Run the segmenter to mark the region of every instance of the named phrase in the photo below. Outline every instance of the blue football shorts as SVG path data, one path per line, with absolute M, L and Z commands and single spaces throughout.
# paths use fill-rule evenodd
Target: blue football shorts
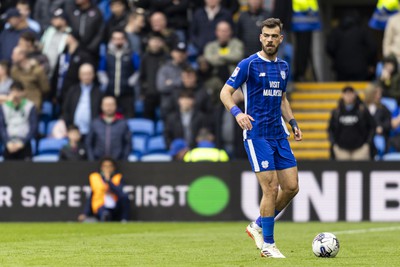
M 252 169 L 255 172 L 269 171 L 276 170 L 281 170 L 293 167 L 297 165 L 297 163 L 288 141 L 285 137 L 282 139 L 248 139 L 244 140 L 244 144 Z

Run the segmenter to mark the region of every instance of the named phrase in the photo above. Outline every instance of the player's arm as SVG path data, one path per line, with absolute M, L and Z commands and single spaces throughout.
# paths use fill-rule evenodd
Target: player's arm
M 243 130 L 251 130 L 252 126 L 251 121 L 255 120 L 249 115 L 242 112 L 239 107 L 236 106 L 235 101 L 233 95 L 234 94 L 236 90 L 231 86 L 227 84 L 225 84 L 222 89 L 220 93 L 220 98 L 226 109 L 230 111 L 233 116 L 235 117 L 238 124 Z M 236 99 L 239 100 L 239 97 Z
M 301 141 L 302 139 L 302 133 L 299 127 L 298 126 L 293 114 L 292 110 L 286 96 L 286 92 L 283 92 L 282 96 L 281 109 L 283 118 L 291 125 L 294 135 L 295 140 L 297 141 Z

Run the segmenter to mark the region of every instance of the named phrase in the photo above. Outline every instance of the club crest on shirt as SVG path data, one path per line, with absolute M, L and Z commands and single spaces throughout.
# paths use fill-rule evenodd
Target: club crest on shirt
M 236 67 L 231 76 L 232 77 L 236 77 L 237 75 L 240 70 L 240 68 L 238 67 Z
M 269 167 L 269 163 L 266 159 L 265 161 L 262 161 L 261 164 L 264 169 L 267 169 Z
M 287 79 L 286 78 L 286 74 L 285 71 L 282 70 L 280 73 L 283 80 Z

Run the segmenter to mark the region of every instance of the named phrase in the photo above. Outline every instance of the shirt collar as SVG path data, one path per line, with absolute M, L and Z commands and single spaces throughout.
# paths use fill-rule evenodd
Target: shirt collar
M 277 62 L 278 58 L 277 56 L 274 61 L 272 61 L 264 57 L 259 53 L 261 52 L 257 52 L 258 57 L 267 62 Z

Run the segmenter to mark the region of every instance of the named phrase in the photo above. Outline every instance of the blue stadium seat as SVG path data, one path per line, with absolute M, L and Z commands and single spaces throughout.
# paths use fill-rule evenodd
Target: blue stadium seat
M 56 154 L 44 154 L 42 155 L 37 155 L 32 158 L 32 161 L 35 162 L 58 162 L 59 160 L 59 156 Z
M 137 135 L 133 135 L 132 138 L 132 152 L 137 155 L 140 156 L 146 153 L 147 149 L 147 137 L 145 136 Z
M 44 115 L 49 117 L 50 118 L 52 117 L 53 113 L 53 104 L 49 101 L 44 101 L 42 104 L 41 115 Z
M 378 157 L 381 158 L 385 152 L 386 150 L 386 142 L 385 138 L 381 135 L 375 135 L 373 140 L 376 150 L 377 148 Z
M 398 108 L 398 104 L 396 99 L 388 97 L 382 97 L 381 99 L 381 103 L 388 108 L 391 113 L 393 114 Z
M 38 126 L 38 132 L 41 136 L 45 136 L 47 135 L 47 131 L 46 122 L 44 120 L 40 120 Z
M 135 162 L 139 161 L 139 156 L 134 154 L 132 154 L 128 156 L 128 162 Z
M 58 154 L 62 147 L 68 143 L 67 139 L 66 139 L 45 138 L 39 140 L 38 149 L 38 154 Z
M 150 137 L 148 141 L 147 149 L 147 153 L 154 153 L 163 152 L 167 152 L 167 149 L 164 137 L 163 135 L 157 135 L 159 136 Z
M 155 125 L 154 127 L 154 122 L 151 120 L 143 118 L 134 118 L 132 119 L 128 119 L 127 123 L 130 130 L 134 135 L 143 135 L 150 136 L 154 135 Z
M 154 154 L 151 154 L 145 155 L 141 157 L 140 161 L 145 162 L 168 162 L 172 161 L 172 156 L 167 153 L 158 153 Z
M 382 160 L 387 161 L 400 161 L 400 152 L 392 152 L 394 153 L 390 153 L 383 155 Z
M 31 145 L 32 155 L 36 155 L 37 153 L 37 141 L 35 139 L 31 139 L 30 144 L 31 142 Z
M 156 135 L 162 135 L 164 132 L 164 124 L 162 120 L 158 120 L 156 123 L 156 127 L 155 132 Z
M 57 120 L 51 120 L 53 121 L 49 121 L 47 125 L 46 136 L 50 136 L 56 123 L 57 123 Z
M 144 108 L 144 101 L 139 99 L 137 100 L 136 100 L 134 104 L 135 110 L 135 115 L 137 116 L 141 116 L 143 114 Z
M 0 162 L 3 162 L 4 160 L 3 156 L 0 156 Z

